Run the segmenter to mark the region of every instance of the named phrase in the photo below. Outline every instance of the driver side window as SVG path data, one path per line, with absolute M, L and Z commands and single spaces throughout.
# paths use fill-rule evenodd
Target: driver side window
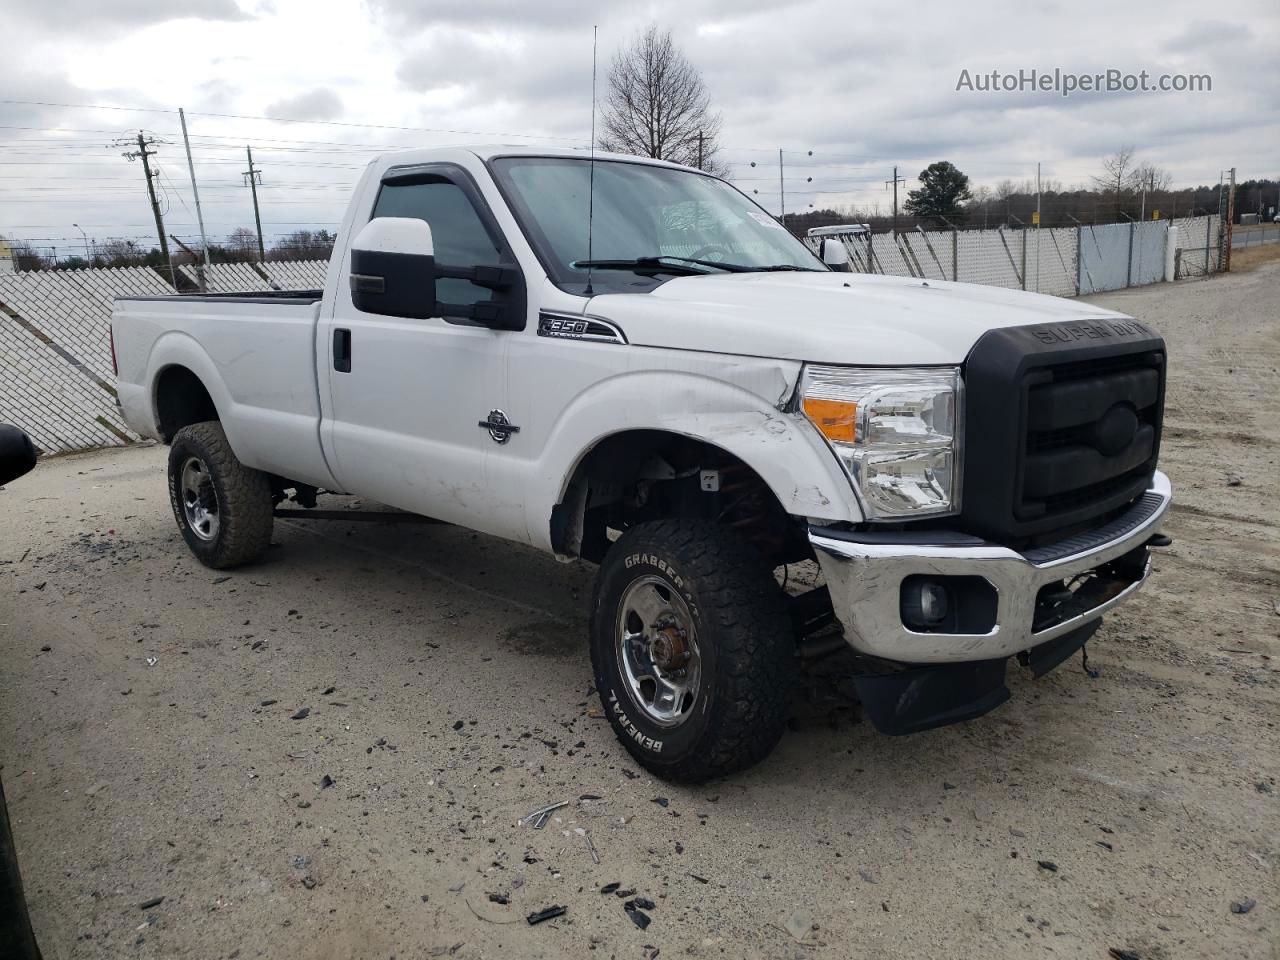
M 431 226 L 436 262 L 452 266 L 499 265 L 502 261 L 501 250 L 490 235 L 478 213 L 461 187 L 445 178 L 435 176 L 419 181 L 402 184 L 383 184 L 372 212 L 373 217 L 405 217 L 425 220 Z M 465 280 L 441 279 L 437 281 L 437 299 L 442 303 L 469 305 L 492 299 L 493 291 Z

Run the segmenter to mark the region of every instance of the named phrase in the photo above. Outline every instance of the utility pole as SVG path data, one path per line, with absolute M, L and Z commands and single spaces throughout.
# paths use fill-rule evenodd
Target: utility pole
M 163 260 L 169 271 L 171 283 L 176 289 L 176 281 L 159 203 L 157 197 L 153 180 L 160 173 L 151 171 L 149 160 L 157 152 L 148 148 L 163 141 L 147 136 L 140 130 L 135 141 L 131 140 L 117 141 L 117 145 L 131 144 L 136 143 L 137 150 L 125 152 L 123 156 L 130 160 L 141 159 L 148 192 L 157 230 Z
M 256 186 L 261 182 L 261 170 L 255 170 L 252 157 L 251 147 L 247 145 L 246 149 L 249 169 L 242 174 L 251 190 L 252 194 L 260 257 L 260 262 L 265 262 L 265 252 Z
M 783 150 L 779 147 L 779 172 L 780 194 L 780 222 L 785 228 L 785 189 L 784 178 L 783 155 Z
M 1041 251 L 1039 231 L 1041 227 L 1042 217 L 1041 203 L 1042 199 L 1041 176 L 1041 163 L 1037 161 L 1036 194 L 1036 280 L 1035 290 L 1039 293 L 1040 273 L 1040 255 Z
M 203 256 L 203 268 L 197 259 L 197 274 L 201 291 L 207 290 L 204 268 L 209 266 L 209 253 L 202 212 L 185 118 L 184 108 L 179 108 L 180 121 L 189 168 L 189 172 L 200 232 Z
M 1234 220 L 1235 212 L 1236 176 L 1236 168 L 1232 167 L 1229 171 L 1229 183 L 1227 201 L 1226 236 L 1225 271 L 1230 273 L 1231 265 Z
M 697 160 L 697 166 L 699 170 L 703 170 L 704 150 L 704 133 L 700 130 L 698 133 Z
M 887 186 L 892 183 L 893 193 L 893 201 L 892 232 L 895 237 L 898 231 L 898 184 L 906 182 L 905 178 L 898 177 L 898 167 L 895 165 L 893 169 L 893 179 L 885 182 Z

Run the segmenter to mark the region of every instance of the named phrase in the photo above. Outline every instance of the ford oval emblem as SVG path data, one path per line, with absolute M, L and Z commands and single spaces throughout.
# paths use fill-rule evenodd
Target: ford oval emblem
M 1133 441 L 1139 426 L 1138 416 L 1133 407 L 1126 403 L 1118 403 L 1110 408 L 1094 425 L 1092 436 L 1093 444 L 1098 451 L 1106 456 L 1115 456 L 1128 448 Z

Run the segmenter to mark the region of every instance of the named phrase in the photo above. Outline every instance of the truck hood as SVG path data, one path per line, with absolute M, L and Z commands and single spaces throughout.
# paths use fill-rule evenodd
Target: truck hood
M 584 312 L 618 324 L 632 344 L 718 353 L 837 364 L 894 365 L 960 364 L 981 335 L 991 329 L 1018 325 L 1128 319 L 1122 314 L 1072 300 L 981 285 L 864 274 L 774 271 L 675 278 L 644 294 L 603 294 L 592 299 Z

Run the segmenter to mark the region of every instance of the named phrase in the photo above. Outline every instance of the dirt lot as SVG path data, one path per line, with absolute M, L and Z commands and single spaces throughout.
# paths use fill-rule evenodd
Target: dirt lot
M 765 765 L 732 780 L 690 790 L 652 780 L 630 762 L 595 712 L 583 628 L 591 572 L 455 528 L 281 522 L 269 562 L 222 577 L 197 565 L 178 537 L 165 499 L 162 448 L 136 448 L 53 460 L 0 494 L 0 758 L 33 915 L 46 957 L 656 957 L 1107 957 L 1111 947 L 1153 959 L 1280 957 L 1280 730 L 1280 510 L 1276 477 L 1280 432 L 1280 263 L 1250 273 L 1096 298 L 1160 327 L 1173 355 L 1164 461 L 1179 497 L 1152 583 L 1091 644 L 1092 680 L 1074 660 L 1038 683 L 1013 670 L 1011 703 L 968 725 L 895 740 L 877 735 L 850 710 L 798 690 L 795 728 Z M 615 882 L 655 901 L 642 931 L 603 885 Z M 532 808 L 569 799 L 544 831 L 515 825 Z M 530 927 L 525 915 L 553 904 L 568 906 L 564 917 Z M 800 944 L 784 928 L 799 910 L 813 926 Z M 601 863 L 595 865 L 577 827 L 589 831 Z

